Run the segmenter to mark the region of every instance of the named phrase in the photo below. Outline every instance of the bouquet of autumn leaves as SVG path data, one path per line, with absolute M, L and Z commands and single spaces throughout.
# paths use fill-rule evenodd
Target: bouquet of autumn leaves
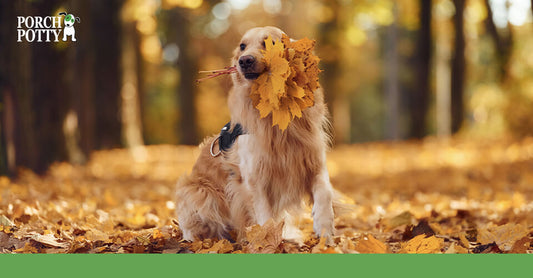
M 278 125 L 282 131 L 286 129 L 291 121 L 296 117 L 301 118 L 303 110 L 314 105 L 314 91 L 319 88 L 318 77 L 320 70 L 318 67 L 319 58 L 312 53 L 316 41 L 305 38 L 293 42 L 288 36 L 283 35 L 281 39 L 275 41 L 269 36 L 265 41 L 265 50 L 262 50 L 262 61 L 265 65 L 266 69 L 253 83 L 250 96 L 254 106 L 259 112 L 262 119 L 272 114 L 272 126 Z M 236 67 L 229 67 L 223 70 L 209 71 L 211 74 L 206 78 L 210 78 L 218 76 L 237 72 Z

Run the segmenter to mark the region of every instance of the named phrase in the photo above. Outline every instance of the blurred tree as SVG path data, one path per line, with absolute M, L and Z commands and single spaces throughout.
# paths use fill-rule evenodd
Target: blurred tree
M 195 104 L 195 81 L 198 70 L 198 56 L 191 40 L 191 21 L 188 9 L 179 7 L 169 10 L 169 20 L 168 24 L 174 27 L 170 28 L 168 37 L 170 42 L 175 42 L 179 48 L 180 54 L 177 62 L 177 66 L 180 76 L 177 92 L 177 99 L 180 112 L 180 125 L 177 131 L 182 144 L 186 144 L 193 145 L 198 144 L 197 126 Z
M 2 123 L 6 128 L 11 120 L 14 127 L 18 127 L 13 130 L 3 130 L 6 153 L 9 170 L 14 171 L 14 167 L 16 163 L 30 168 L 36 166 L 37 158 L 37 153 L 35 147 L 35 135 L 32 124 L 33 118 L 31 100 L 32 95 L 31 90 L 32 86 L 31 77 L 31 47 L 27 44 L 19 45 L 16 41 L 16 29 L 12 27 L 13 15 L 20 14 L 29 9 L 29 4 L 25 2 L 5 1 L 0 1 L 0 10 L 2 14 L 0 17 L 0 24 L 2 47 L 0 64 L 1 83 L 0 89 L 3 96 Z M 30 113 L 21 117 L 22 111 Z M 8 153 L 11 148 L 12 156 Z
M 0 41 L 6 42 L 0 56 L 0 85 L 4 109 L 2 109 L 2 144 L 1 151 L 8 167 L 12 171 L 21 166 L 40 172 L 45 171 L 53 161 L 70 159 L 75 162 L 82 162 L 84 158 L 80 151 L 80 146 L 86 155 L 94 149 L 120 146 L 120 137 L 121 127 L 118 116 L 119 107 L 118 86 L 120 79 L 118 62 L 120 58 L 118 44 L 121 39 L 118 35 L 119 21 L 118 13 L 121 7 L 121 0 L 111 1 L 96 0 L 92 2 L 76 2 L 67 7 L 63 7 L 64 1 L 0 1 L 1 16 Z M 60 8 L 66 11 L 74 11 L 81 19 L 76 28 L 77 42 L 37 43 L 16 42 L 15 15 L 55 15 Z
M 450 18 L 453 16 L 451 11 L 437 7 L 435 14 L 435 23 L 434 27 L 435 33 L 435 56 L 434 60 L 435 70 L 435 100 L 436 128 L 437 136 L 444 137 L 449 137 L 451 134 L 451 56 L 453 36 L 453 27 Z M 443 5 L 442 2 L 438 5 Z
M 430 85 L 431 60 L 432 54 L 432 40 L 431 33 L 432 11 L 432 1 L 428 0 L 420 0 L 420 9 L 419 13 L 420 21 L 420 28 L 418 32 L 416 51 L 413 55 L 416 55 L 416 79 L 417 87 L 413 92 L 410 102 L 410 108 L 409 106 L 411 124 L 409 133 L 410 137 L 421 138 L 426 135 L 426 118 L 429 107 Z
M 318 25 L 318 43 L 326 56 L 323 55 L 321 61 L 323 70 L 321 83 L 325 91 L 325 100 L 332 117 L 332 122 L 334 134 L 333 137 L 336 143 L 345 143 L 349 142 L 350 130 L 349 119 L 349 115 L 338 116 L 346 110 L 344 106 L 348 106 L 348 113 L 350 102 L 339 98 L 342 97 L 341 93 L 342 91 L 339 85 L 339 77 L 342 69 L 341 62 L 342 49 L 341 45 L 342 41 L 340 38 L 344 27 L 341 14 L 344 9 L 339 1 L 333 0 L 324 2 L 326 9 L 332 13 L 328 20 Z
M 131 0 L 126 2 L 121 12 L 121 30 L 120 51 L 121 78 L 120 95 L 121 107 L 120 107 L 122 126 L 122 138 L 125 145 L 134 150 L 142 150 L 138 148 L 144 145 L 142 133 L 141 108 L 141 68 L 139 45 L 140 44 L 139 35 L 137 31 L 137 22 L 136 13 L 139 8 L 135 6 L 138 4 L 135 0 Z M 134 159 L 143 159 L 142 153 L 134 152 Z
M 500 82 L 506 82 L 509 74 L 510 62 L 513 46 L 513 37 L 512 28 L 509 22 L 507 20 L 507 27 L 504 32 L 500 32 L 494 21 L 493 10 L 489 0 L 485 0 L 485 6 L 487 10 L 487 16 L 485 21 L 485 25 L 488 33 L 491 37 L 494 42 L 496 53 L 497 54 L 496 59 L 499 70 L 500 78 Z
M 83 162 L 92 150 L 117 147 L 121 146 L 121 124 L 118 111 L 120 106 L 119 86 L 121 78 L 121 72 L 119 67 L 120 57 L 120 19 L 119 14 L 123 0 L 104 1 L 100 0 L 89 2 L 75 2 L 70 8 L 76 10 L 83 23 L 78 26 L 76 47 L 68 47 L 68 64 L 74 67 L 73 74 L 67 76 L 71 84 L 70 89 L 72 111 L 70 113 L 71 117 L 75 117 L 76 126 L 72 127 L 65 125 L 65 135 L 67 142 L 67 148 L 70 160 L 76 162 Z M 70 142 L 73 135 L 75 137 L 76 143 L 83 152 L 83 158 L 78 155 Z
M 14 116 L 14 109 L 12 88 L 8 87 L 9 85 L 3 82 L 2 76 L 0 74 L 0 175 L 10 175 L 14 173 L 15 167 L 15 156 L 13 142 L 14 144 L 14 133 L 15 129 Z
M 91 2 L 91 14 L 92 24 L 91 31 L 93 47 L 94 63 L 92 68 L 94 79 L 94 97 L 91 109 L 95 115 L 95 127 L 94 146 L 88 149 L 114 148 L 121 146 L 121 121 L 119 112 L 120 104 L 120 82 L 121 78 L 120 59 L 120 47 L 121 37 L 120 14 L 124 1 L 122 0 L 97 0 Z
M 15 72 L 20 68 L 11 66 L 16 64 L 14 59 L 15 55 L 16 36 L 15 31 L 8 22 L 12 18 L 11 16 L 16 10 L 14 1 L 0 1 L 0 40 L 2 43 L 0 46 L 0 175 L 5 174 L 12 174 L 14 170 L 15 157 L 13 145 L 15 141 L 14 118 L 14 97 L 13 86 L 16 76 Z
M 6 144 L 13 146 L 15 154 L 15 162 L 17 166 L 24 166 L 40 172 L 45 171 L 49 163 L 66 157 L 65 145 L 62 128 L 68 105 L 68 88 L 65 78 L 66 60 L 63 50 L 51 44 L 39 43 L 17 43 L 13 25 L 14 15 L 41 14 L 53 14 L 59 3 L 55 1 L 35 2 L 18 1 L 13 3 L 3 3 L 5 10 L 10 16 L 1 17 L 7 21 L 1 27 L 12 29 L 2 31 L 2 41 L 6 42 L 7 47 L 5 51 L 6 56 L 1 67 L 10 72 L 2 72 L 12 96 L 13 105 L 12 114 L 7 117 L 14 119 L 15 130 L 13 137 L 9 136 L 5 139 L 14 140 Z
M 455 12 L 453 19 L 455 32 L 454 51 L 452 55 L 451 91 L 451 129 L 452 133 L 456 133 L 460 129 L 463 122 L 464 112 L 464 96 L 465 70 L 466 63 L 465 58 L 465 49 L 464 20 L 465 0 L 453 0 L 455 8 Z
M 386 139 L 393 140 L 398 140 L 400 137 L 399 131 L 400 107 L 400 97 L 398 72 L 399 68 L 399 60 L 397 47 L 398 41 L 398 28 L 397 24 L 398 18 L 397 2 L 393 2 L 393 11 L 394 22 L 387 27 L 387 37 L 385 60 L 386 65 L 385 88 L 386 107 L 385 126 L 385 133 Z

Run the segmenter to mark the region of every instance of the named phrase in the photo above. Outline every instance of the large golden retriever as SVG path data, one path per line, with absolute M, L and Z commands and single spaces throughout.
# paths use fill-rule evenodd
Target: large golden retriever
M 227 132 L 231 134 L 238 129 L 242 129 L 242 135 L 238 136 L 230 147 L 221 151 L 221 155 L 216 155 L 219 151 L 217 136 L 207 138 L 200 147 L 201 152 L 191 174 L 180 179 L 177 186 L 176 209 L 178 220 L 184 239 L 190 240 L 214 237 L 229 238 L 233 230 L 239 239 L 247 226 L 254 224 L 263 225 L 268 219 L 281 220 L 300 207 L 308 195 L 313 202 L 312 214 L 314 231 L 318 236 L 331 237 L 334 232 L 334 214 L 332 204 L 333 191 L 326 166 L 326 151 L 329 139 L 325 130 L 328 124 L 327 113 L 322 90 L 315 91 L 315 105 L 303 110 L 303 117 L 292 120 L 286 130 L 282 131 L 276 126 L 272 126 L 271 115 L 262 119 L 257 109 L 253 107 L 250 92 L 253 82 L 265 69 L 262 59 L 261 50 L 265 48 L 264 41 L 270 35 L 274 41 L 281 39 L 283 31 L 275 27 L 262 27 L 247 31 L 235 50 L 232 63 L 238 67 L 238 72 L 232 75 L 233 88 L 229 95 L 228 104 L 231 115 L 231 123 Z M 284 237 L 293 237 L 284 231 Z

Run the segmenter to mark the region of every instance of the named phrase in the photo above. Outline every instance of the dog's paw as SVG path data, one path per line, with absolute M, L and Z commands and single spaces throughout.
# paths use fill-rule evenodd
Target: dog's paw
M 286 222 L 283 228 L 282 237 L 283 239 L 297 243 L 300 246 L 302 246 L 304 242 L 304 237 L 302 231 L 297 227 L 289 223 L 288 225 Z
M 334 234 L 335 229 L 334 226 L 334 215 L 332 207 L 326 208 L 318 208 L 315 203 L 313 207 L 313 228 L 316 235 L 320 237 L 331 238 Z

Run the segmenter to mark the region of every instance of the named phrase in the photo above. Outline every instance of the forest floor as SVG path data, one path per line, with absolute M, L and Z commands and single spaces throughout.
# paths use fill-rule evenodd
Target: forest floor
M 336 218 L 336 234 L 331 245 L 313 236 L 311 219 L 307 213 L 297 222 L 305 237 L 303 245 L 281 240 L 281 223 L 268 222 L 263 227 L 255 226 L 248 228 L 246 241 L 236 243 L 214 239 L 192 242 L 183 241 L 174 214 L 173 192 L 176 181 L 182 174 L 190 171 L 198 152 L 197 147 L 160 145 L 136 150 L 135 159 L 131 152 L 123 149 L 95 152 L 85 166 L 55 163 L 44 176 L 38 176 L 29 171 L 21 170 L 16 180 L 0 176 L 0 253 L 237 253 L 260 252 L 297 253 L 533 253 L 533 138 L 519 140 L 472 141 L 461 139 L 445 140 L 429 138 L 419 142 L 379 143 L 338 146 L 328 154 L 328 166 L 333 186 L 345 195 L 344 202 L 352 207 Z

